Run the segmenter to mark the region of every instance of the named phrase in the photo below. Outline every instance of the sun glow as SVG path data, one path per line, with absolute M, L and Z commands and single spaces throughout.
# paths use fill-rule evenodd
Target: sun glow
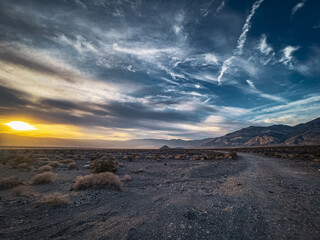
M 15 130 L 23 131 L 34 130 L 38 129 L 28 123 L 20 121 L 12 121 L 10 122 L 4 125 L 6 125 L 10 127 Z

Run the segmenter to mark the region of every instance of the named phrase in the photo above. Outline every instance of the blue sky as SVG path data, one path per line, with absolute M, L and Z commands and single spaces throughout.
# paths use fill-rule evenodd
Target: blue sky
M 84 138 L 124 139 L 141 138 L 172 138 L 195 139 L 220 136 L 249 125 L 294 124 L 308 121 L 320 116 L 320 2 L 315 0 L 293 0 L 287 1 L 265 0 L 250 1 L 238 0 L 188 1 L 71 0 L 41 1 L 5 0 L 0 2 L 0 118 L 2 122 L 15 118 L 25 118 L 41 124 L 75 126 Z

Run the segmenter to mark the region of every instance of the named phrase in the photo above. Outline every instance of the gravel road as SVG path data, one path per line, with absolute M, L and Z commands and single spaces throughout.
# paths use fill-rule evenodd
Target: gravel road
M 167 160 L 159 162 L 145 159 L 127 163 L 118 171 L 120 176 L 130 173 L 132 180 L 124 184 L 123 190 L 118 192 L 104 189 L 73 192 L 69 193 L 73 203 L 65 207 L 53 209 L 35 208 L 31 200 L 17 200 L 9 198 L 9 193 L 1 192 L 0 221 L 0 239 L 149 239 L 266 239 L 320 239 L 320 172 L 305 162 L 273 158 L 250 154 L 240 153 L 238 160 L 204 161 L 174 160 Z M 55 191 L 69 191 L 71 183 L 74 178 L 69 172 L 64 172 L 68 177 L 54 185 Z M 141 168 L 145 169 L 142 173 L 132 174 L 132 170 Z

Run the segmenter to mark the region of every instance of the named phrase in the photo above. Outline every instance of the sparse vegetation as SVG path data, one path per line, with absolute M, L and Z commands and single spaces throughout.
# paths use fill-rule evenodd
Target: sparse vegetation
M 139 168 L 141 169 L 134 170 L 131 172 L 135 174 L 144 172 L 143 168 Z
M 53 194 L 45 195 L 37 202 L 36 207 L 45 206 L 56 208 L 56 207 L 60 207 L 64 205 L 67 205 L 71 203 L 70 198 L 67 194 L 63 194 L 55 193 Z
M 92 174 L 84 176 L 78 176 L 76 179 L 73 189 L 75 190 L 79 190 L 91 188 L 108 188 L 116 190 L 121 190 L 121 182 L 118 176 L 110 172 L 101 172 L 103 173 Z
M 14 154 L 6 153 L 2 155 L 1 154 L 0 161 L 1 163 L 11 167 L 13 168 L 24 167 L 24 168 L 28 167 L 32 165 L 36 162 L 36 159 L 28 156 L 18 154 Z
M 31 166 L 27 163 L 22 163 L 18 165 L 17 168 L 20 169 L 29 169 L 30 167 Z
M 10 176 L 12 177 L 8 177 L 0 180 L 0 190 L 8 189 L 16 186 L 22 183 L 22 180 L 14 176 Z
M 70 162 L 68 165 L 68 169 L 71 170 L 78 168 L 77 167 L 76 162 Z
M 35 197 L 39 195 L 29 186 L 22 185 L 20 186 L 14 187 L 12 190 L 12 191 L 13 196 L 22 197 L 20 196 L 27 197 Z
M 74 160 L 72 159 L 64 159 L 62 160 L 58 160 L 60 161 L 58 162 L 63 164 L 64 163 L 68 164 L 72 162 L 74 162 Z
M 50 161 L 48 164 L 49 166 L 54 167 L 58 167 L 59 166 L 59 162 L 57 161 Z
M 43 165 L 45 166 L 42 166 L 38 168 L 38 172 L 41 173 L 49 171 L 52 171 L 52 167 L 48 165 Z
M 50 183 L 55 181 L 57 177 L 57 174 L 56 174 L 52 172 L 42 172 L 44 173 L 40 173 L 34 176 L 31 181 L 32 184 L 43 184 Z
M 130 181 L 131 180 L 131 176 L 126 174 L 126 176 L 125 174 L 122 180 L 124 182 Z
M 100 161 L 95 160 L 92 164 L 90 168 L 92 173 L 112 172 L 116 172 L 117 170 L 117 165 L 114 158 L 110 156 L 102 158 Z

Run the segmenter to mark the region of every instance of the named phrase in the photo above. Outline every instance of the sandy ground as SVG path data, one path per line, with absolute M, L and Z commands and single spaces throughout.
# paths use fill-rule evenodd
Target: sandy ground
M 122 161 L 125 165 L 116 172 L 122 178 L 126 173 L 133 177 L 131 181 L 123 183 L 122 192 L 105 189 L 70 191 L 76 176 L 89 174 L 90 170 L 85 167 L 89 159 L 75 159 L 79 169 L 68 170 L 64 167 L 59 167 L 53 170 L 59 174 L 57 182 L 32 187 L 41 195 L 57 192 L 70 195 L 71 204 L 55 208 L 50 208 L 45 206 L 35 207 L 38 197 L 13 197 L 11 190 L 0 190 L 0 239 L 194 239 L 319 239 L 320 233 L 320 170 L 309 166 L 304 162 L 273 158 L 250 154 L 240 153 L 238 160 L 201 161 L 179 160 L 172 159 L 157 161 L 153 159 L 137 159 L 132 162 Z M 0 178 L 15 175 L 28 181 L 36 172 L 0 168 Z M 135 174 L 131 171 L 143 168 L 143 172 Z

